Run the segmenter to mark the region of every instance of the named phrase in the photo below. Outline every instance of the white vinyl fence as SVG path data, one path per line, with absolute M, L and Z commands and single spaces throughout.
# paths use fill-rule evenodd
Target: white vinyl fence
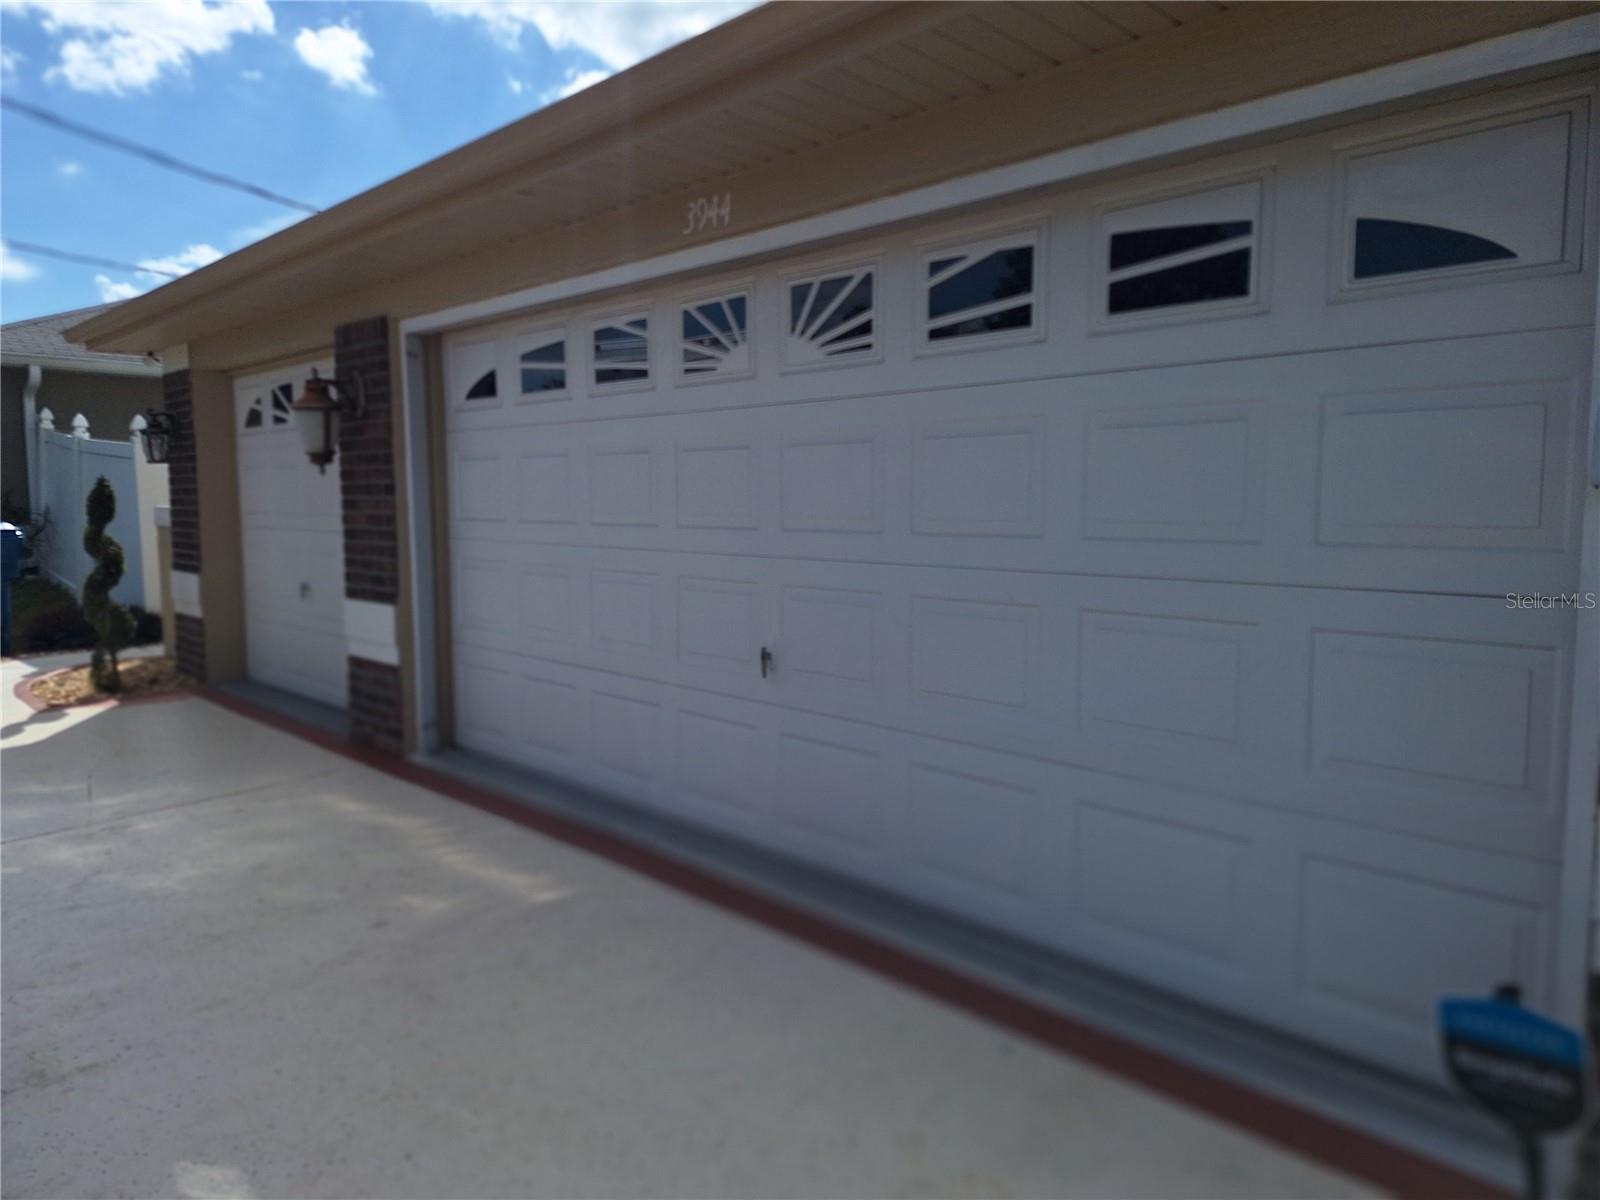
M 154 508 L 168 503 L 167 467 L 145 463 L 137 432 L 144 424 L 139 416 L 121 441 L 91 438 L 87 420 L 80 414 L 73 418 L 69 432 L 57 430 L 51 410 L 41 409 L 29 436 L 36 438 L 36 469 L 30 476 L 33 508 L 49 515 L 38 550 L 41 571 L 77 594 L 94 564 L 82 547 L 86 498 L 100 476 L 107 478 L 115 492 L 117 512 L 107 532 L 123 546 L 126 572 L 112 596 L 119 602 L 147 607 L 159 606 L 159 566 L 154 519 Z

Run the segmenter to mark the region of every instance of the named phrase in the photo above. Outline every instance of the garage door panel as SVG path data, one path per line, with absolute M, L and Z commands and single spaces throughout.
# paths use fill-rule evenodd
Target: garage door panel
M 619 682 L 614 674 L 468 650 L 457 660 L 461 743 L 650 804 L 941 904 L 949 904 L 1160 984 L 1180 976 L 1188 992 L 1318 1036 L 1332 1021 L 1351 1036 L 1373 1037 L 1419 1065 L 1411 1014 L 1430 1001 L 1440 980 L 1484 970 L 1546 989 L 1553 880 L 1541 863 L 1326 819 L 1285 805 L 1261 804 L 1090 766 L 1030 760 L 897 730 L 875 732 L 856 723 L 654 682 Z M 1352 969 L 1347 941 L 1358 934 L 1339 913 L 1348 889 L 1378 888 L 1384 906 L 1402 905 L 1398 927 Z M 1417 938 L 1445 938 L 1485 920 L 1493 936 L 1447 971 Z M 669 738 L 657 761 L 674 764 L 666 783 L 648 787 L 644 747 L 664 728 Z M 1435 964 L 1409 973 L 1384 964 L 1409 953 Z M 1317 866 L 1324 861 L 1378 871 L 1377 881 Z M 603 720 L 605 747 L 585 744 L 583 729 Z M 1363 992 L 1355 982 L 1365 970 L 1384 975 Z M 1284 905 L 1278 879 L 1300 900 Z M 1507 965 L 1505 945 L 1522 957 Z
M 783 720 L 777 740 L 777 787 L 774 799 L 775 821 L 785 842 L 822 861 L 860 873 L 870 873 L 886 853 L 887 823 L 899 777 L 893 743 L 865 733 L 858 725 L 802 714 Z
M 1559 726 L 1570 631 L 1561 613 L 1509 609 L 1502 598 L 1394 596 L 1195 583 L 1062 577 L 699 556 L 523 548 L 514 562 L 463 551 L 456 557 L 464 594 L 457 626 L 462 643 L 809 712 L 1231 796 L 1262 805 L 1300 807 L 1379 827 L 1430 832 L 1453 842 L 1544 858 L 1557 853 L 1565 745 Z M 766 644 L 774 653 L 774 672 L 762 678 L 758 650 Z
M 1420 1072 L 1434 1067 L 1435 1001 L 1440 994 L 1471 992 L 1502 981 L 1520 984 L 1526 1003 L 1541 1008 L 1553 1002 L 1553 942 L 1557 901 L 1555 876 L 1535 864 L 1403 837 L 1368 838 L 1333 822 L 1319 822 L 1304 835 L 1316 840 L 1297 857 L 1293 989 L 1308 1026 L 1320 1024 L 1349 1043 L 1367 1045 Z
M 1432 386 L 1323 397 L 1319 471 L 1318 542 L 1325 545 L 1354 544 L 1435 549 L 1454 547 L 1476 550 L 1560 550 L 1569 543 L 1572 518 L 1569 483 L 1574 393 L 1572 380 L 1518 380 L 1455 388 Z
M 891 821 L 891 853 L 908 890 L 942 905 L 953 906 L 1042 939 L 1063 910 L 1067 880 L 1060 868 L 1069 853 L 1073 808 L 1060 788 L 1055 767 L 1000 754 L 980 753 L 927 738 L 905 738 L 905 779 L 898 795 L 902 806 Z
M 729 827 L 747 836 L 770 822 L 777 781 L 775 713 L 706 695 L 684 697 L 675 707 L 675 794 L 679 803 L 700 820 Z
M 619 432 L 610 421 L 577 423 L 553 437 L 532 429 L 462 435 L 455 452 L 455 526 L 462 537 L 493 536 L 512 542 L 913 563 L 980 568 L 1495 593 L 1576 588 L 1571 548 L 1581 492 L 1572 465 L 1583 442 L 1589 364 L 1586 336 L 1573 331 L 1425 347 L 1390 347 L 1320 356 L 854 399 L 736 414 L 658 416 Z M 1519 376 L 1506 362 L 1535 363 Z

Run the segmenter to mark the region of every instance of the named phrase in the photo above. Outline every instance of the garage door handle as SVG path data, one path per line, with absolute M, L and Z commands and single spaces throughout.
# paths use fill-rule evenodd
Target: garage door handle
M 760 669 L 763 680 L 768 677 L 770 671 L 775 670 L 773 654 L 768 647 L 762 646 L 760 652 Z

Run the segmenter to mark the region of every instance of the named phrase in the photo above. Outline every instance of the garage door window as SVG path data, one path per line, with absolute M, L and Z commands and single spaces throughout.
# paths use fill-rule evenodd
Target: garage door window
M 685 379 L 723 379 L 748 374 L 752 367 L 748 329 L 749 293 L 740 292 L 685 305 L 681 311 L 680 372 Z
M 1346 155 L 1342 165 L 1345 287 L 1352 289 L 1563 264 L 1572 255 L 1574 216 L 1570 200 L 1577 112 L 1566 108 L 1402 141 L 1361 148 Z
M 482 338 L 463 344 L 452 358 L 450 392 L 454 404 L 467 408 L 493 408 L 498 398 L 498 348 L 495 338 Z
M 788 333 L 785 350 L 785 362 L 793 367 L 858 362 L 871 357 L 876 349 L 876 267 L 864 265 L 810 277 L 787 281 L 788 305 Z
M 1158 200 L 1111 211 L 1103 219 L 1104 316 L 1113 320 L 1214 305 L 1232 310 L 1254 298 L 1261 184 L 1254 181 Z
M 650 376 L 649 347 L 649 319 L 645 313 L 601 321 L 593 327 L 592 345 L 593 361 L 593 384 L 597 387 L 648 384 Z
M 1031 232 L 953 248 L 943 248 L 924 256 L 925 336 L 929 343 L 949 343 L 1004 334 L 1014 335 L 1031 331 L 1035 325 L 1035 281 L 1034 272 L 1037 235 Z
M 246 408 L 243 425 L 244 430 L 257 430 L 288 425 L 291 419 L 290 410 L 293 393 L 293 384 L 285 383 L 274 387 L 268 396 L 257 395 Z
M 522 339 L 519 357 L 520 379 L 520 392 L 525 397 L 548 399 L 557 394 L 564 394 L 567 388 L 566 345 L 565 337 L 559 333 L 531 334 Z

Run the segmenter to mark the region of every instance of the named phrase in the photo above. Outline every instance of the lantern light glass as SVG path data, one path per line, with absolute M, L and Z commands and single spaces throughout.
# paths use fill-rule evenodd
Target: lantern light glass
M 172 421 L 171 415 L 161 410 L 150 409 L 133 420 L 132 427 L 139 435 L 147 464 L 164 464 L 169 462 Z
M 292 416 L 308 459 L 324 474 L 337 452 L 341 417 L 359 417 L 364 407 L 362 391 L 358 377 L 349 385 L 321 378 L 315 368 L 304 389 L 291 407 Z

